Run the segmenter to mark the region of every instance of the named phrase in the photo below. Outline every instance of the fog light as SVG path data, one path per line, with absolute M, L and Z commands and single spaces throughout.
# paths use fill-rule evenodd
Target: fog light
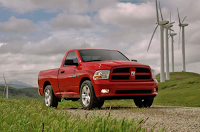
M 101 93 L 109 93 L 109 89 L 103 89 L 102 88 Z
M 154 92 L 158 91 L 156 90 L 158 89 L 154 88 Z

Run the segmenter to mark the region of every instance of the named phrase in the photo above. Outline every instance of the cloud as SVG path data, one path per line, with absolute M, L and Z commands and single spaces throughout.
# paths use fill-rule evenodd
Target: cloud
M 92 24 L 91 19 L 90 17 L 85 15 L 86 16 L 80 15 L 72 15 L 66 14 L 60 13 L 62 14 L 57 14 L 59 15 L 55 18 L 53 18 L 50 20 L 51 26 L 54 29 L 63 30 L 70 29 L 68 28 L 73 29 L 86 28 L 91 27 Z
M 59 31 L 60 32 L 54 32 L 50 37 L 42 39 L 42 40 L 34 42 L 30 42 L 24 45 L 21 50 L 21 53 L 34 55 L 49 56 L 53 56 L 57 54 L 61 54 L 64 56 L 67 50 L 79 48 L 90 48 L 92 47 L 90 43 L 88 42 L 86 38 L 80 39 L 75 34 L 71 35 L 64 31 L 63 32 Z
M 62 10 L 67 12 L 76 13 L 83 13 L 91 11 L 96 11 L 103 7 L 105 7 L 113 4 L 116 0 L 100 0 L 102 1 L 96 0 L 27 0 L 23 1 L 9 0 L 0 0 L 1 5 L 3 5 L 3 6 L 11 9 L 16 12 L 21 13 L 25 13 L 37 10 L 38 9 L 47 9 L 48 11 L 51 10 Z
M 28 16 L 30 11 L 33 16 L 35 11 L 41 9 L 50 13 L 54 10 L 60 13 L 55 16 L 48 21 L 39 21 L 33 20 L 33 22 L 27 19 L 19 19 L 13 15 L 7 22 L 0 23 L 0 30 L 1 34 L 0 43 L 0 62 L 4 62 L 0 64 L 0 75 L 4 72 L 6 77 L 23 81 L 34 86 L 37 86 L 37 77 L 40 70 L 59 68 L 64 55 L 68 49 L 83 48 L 102 48 L 119 50 L 131 59 L 136 59 L 138 62 L 147 64 L 156 70 L 158 74 L 160 71 L 160 42 L 159 27 L 155 34 L 151 44 L 150 50 L 147 53 L 147 48 L 152 34 L 155 27 L 156 17 L 154 0 L 147 0 L 138 1 L 141 3 L 130 3 L 116 2 L 116 0 L 83 0 L 79 1 L 73 0 L 28 0 L 24 1 L 6 0 L 0 0 L 1 7 L 3 7 L 12 12 L 13 10 L 18 13 L 28 13 L 23 16 Z M 182 19 L 187 15 L 185 22 L 190 24 L 185 28 L 186 40 L 186 70 L 200 73 L 198 69 L 200 62 L 198 49 L 200 49 L 199 40 L 200 42 L 199 31 L 200 18 L 197 16 L 200 9 L 195 7 L 199 4 L 198 0 L 170 0 L 168 1 L 161 1 L 161 6 L 164 19 L 169 20 L 169 14 L 172 13 L 172 21 L 176 22 L 173 27 L 175 34 L 179 32 L 177 12 L 177 7 L 179 7 L 180 15 Z M 181 45 L 178 49 L 178 34 L 174 37 L 175 42 L 174 46 L 175 60 L 175 71 L 182 71 L 182 58 Z M 171 41 L 169 41 L 169 50 L 171 56 Z M 18 17 L 23 14 L 17 14 Z
M 3 33 L 24 33 L 22 34 L 26 33 L 30 33 L 34 31 L 36 26 L 29 20 L 27 19 L 18 19 L 14 16 L 13 16 L 11 17 L 10 17 L 8 21 L 3 23 L 0 23 L 0 32 Z
M 144 25 L 149 24 L 149 20 L 150 21 L 154 22 L 155 10 L 150 3 L 135 4 L 129 3 L 116 3 L 114 6 L 110 7 L 100 10 L 99 15 L 103 23 L 107 24 L 111 24 L 119 26 L 123 26 L 127 27 L 134 26 L 140 26 Z

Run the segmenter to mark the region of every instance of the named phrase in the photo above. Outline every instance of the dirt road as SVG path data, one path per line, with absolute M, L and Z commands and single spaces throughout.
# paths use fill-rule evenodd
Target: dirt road
M 163 128 L 166 128 L 165 132 L 200 132 L 200 108 L 186 107 L 175 107 L 157 106 L 153 106 L 150 108 L 144 108 L 140 109 L 135 107 L 103 107 L 99 110 L 84 110 L 81 108 L 65 108 L 63 109 L 67 111 L 73 115 L 79 115 L 84 118 L 87 113 L 88 117 L 94 115 L 107 115 L 110 110 L 111 117 L 115 117 L 119 119 L 124 118 L 137 120 L 142 118 L 145 122 L 143 126 L 149 129 L 155 124 L 157 124 L 156 127 L 155 131 L 158 131 Z

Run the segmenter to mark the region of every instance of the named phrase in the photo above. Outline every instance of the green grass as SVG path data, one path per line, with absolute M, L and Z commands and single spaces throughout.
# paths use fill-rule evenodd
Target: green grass
M 154 101 L 154 105 L 176 106 L 198 107 L 200 107 L 200 100 L 199 96 L 200 92 L 200 75 L 195 73 L 185 72 L 173 72 L 175 73 L 170 73 L 170 80 L 169 80 L 165 82 L 159 82 L 159 88 L 158 94 Z M 156 77 L 158 81 L 160 81 L 160 75 L 157 75 Z
M 146 128 L 142 128 L 143 120 L 139 120 L 137 121 L 125 119 L 118 120 L 115 118 L 111 118 L 109 113 L 105 116 L 92 116 L 88 117 L 86 112 L 85 116 L 75 115 L 70 114 L 65 110 L 61 108 L 56 109 L 50 108 L 44 106 L 43 102 L 37 100 L 21 99 L 8 99 L 0 98 L 0 131 L 3 132 L 44 132 L 55 132 L 59 131 L 64 132 L 105 132 L 109 131 L 110 132 L 147 132 Z M 152 132 L 155 126 L 152 126 Z

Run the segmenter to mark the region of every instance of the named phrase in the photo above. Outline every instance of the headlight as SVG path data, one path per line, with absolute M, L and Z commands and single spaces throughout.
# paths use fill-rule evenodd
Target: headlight
M 156 79 L 155 72 L 155 70 L 153 69 L 151 69 L 152 77 L 154 79 Z
M 109 77 L 110 71 L 108 70 L 98 70 L 100 71 L 96 71 L 93 76 L 94 81 L 95 80 L 102 79 L 108 79 Z

